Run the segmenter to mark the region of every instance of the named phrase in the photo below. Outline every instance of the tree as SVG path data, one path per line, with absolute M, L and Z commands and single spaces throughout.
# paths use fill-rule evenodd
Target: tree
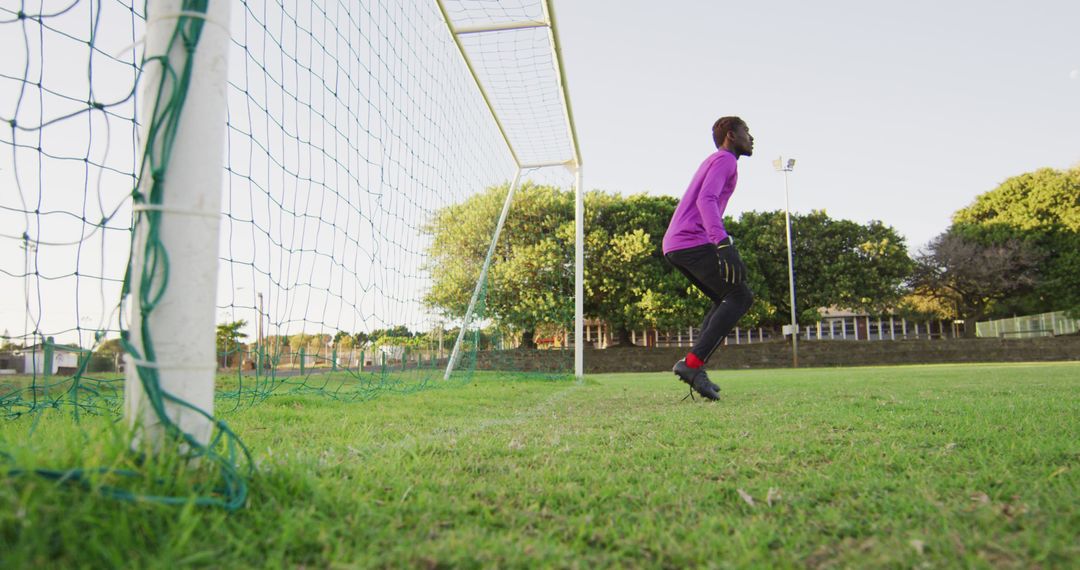
M 920 321 L 933 320 L 952 320 L 961 317 L 957 312 L 958 303 L 955 295 L 934 295 L 912 291 L 901 299 L 897 309 L 899 315 L 910 320 Z
M 863 225 L 852 221 L 832 219 L 823 210 L 804 215 L 792 214 L 792 238 L 798 320 L 804 322 L 816 322 L 821 308 L 835 307 L 872 312 L 879 312 L 895 308 L 904 294 L 904 284 L 914 268 L 902 238 L 896 230 L 876 220 Z M 755 295 L 755 302 L 744 321 L 749 320 L 755 325 L 775 325 L 788 322 L 790 311 L 785 217 L 783 211 L 747 212 L 736 221 L 728 220 L 725 225 L 735 237 L 739 252 L 750 271 L 750 286 Z
M 465 345 L 477 345 L 477 350 L 491 350 L 499 347 L 499 340 L 504 336 L 503 332 L 496 327 L 492 326 L 479 329 L 473 328 L 467 330 L 464 339 Z M 444 349 L 447 353 L 451 350 L 460 332 L 460 327 L 453 327 L 443 331 Z M 429 340 L 433 346 L 438 347 L 438 337 Z
M 1 336 L 0 334 L 0 352 L 12 351 L 21 348 L 19 344 L 12 342 L 9 331 L 6 328 Z
M 1007 179 L 995 189 L 978 196 L 971 205 L 956 212 L 952 219 L 957 232 L 984 243 L 1000 243 L 1019 238 L 1042 254 L 1037 270 L 1040 278 L 1033 286 L 999 299 L 987 310 L 993 316 L 1060 310 L 1065 310 L 1080 317 L 1080 167 L 1063 171 L 1046 168 Z
M 604 320 L 615 335 L 614 346 L 632 346 L 630 327 L 650 322 L 654 309 L 663 305 L 652 288 L 660 286 L 657 278 L 674 270 L 663 258 L 660 246 L 663 234 L 677 202 L 674 198 L 637 195 L 627 197 L 595 191 L 585 197 L 586 232 L 584 248 L 585 252 L 584 312 L 587 317 Z M 648 297 L 652 304 L 644 301 Z
M 591 192 L 586 196 L 585 275 L 585 316 L 606 321 L 616 336 L 616 344 L 630 344 L 630 327 L 646 325 L 668 330 L 698 323 L 709 301 L 663 258 L 662 239 L 677 204 L 676 198 Z M 570 192 L 526 184 L 519 190 L 497 247 L 489 276 L 483 314 L 502 331 L 520 334 L 521 346 L 531 346 L 536 331 L 566 327 L 573 318 L 573 204 Z M 823 211 L 793 218 L 798 297 L 804 320 L 817 320 L 820 307 L 839 306 L 852 309 L 883 310 L 897 305 L 912 267 L 903 239 L 894 229 L 876 221 L 864 225 L 829 218 Z M 435 281 L 425 300 L 451 317 L 463 316 L 476 281 L 505 192 L 505 185 L 438 212 L 427 228 L 433 237 L 429 268 Z M 786 322 L 788 312 L 787 259 L 783 212 L 748 212 L 738 220 L 725 220 L 751 273 L 749 285 L 757 300 L 741 322 L 745 326 L 773 325 Z
M 355 345 L 355 339 L 352 335 L 344 331 L 338 331 L 333 338 L 333 344 L 339 349 L 352 349 Z
M 1045 168 L 1010 178 L 993 190 L 977 196 L 973 204 L 955 212 L 952 223 L 959 225 L 999 226 L 1002 232 L 1038 230 L 1065 230 L 1080 233 L 1080 166 L 1066 171 Z
M 595 191 L 585 196 L 585 316 L 606 321 L 616 335 L 616 343 L 630 345 L 630 326 L 680 326 L 700 316 L 702 298 L 663 257 L 660 243 L 677 201 L 674 197 L 625 196 Z M 484 309 L 502 332 L 518 337 L 522 346 L 531 347 L 538 330 L 546 334 L 559 334 L 573 320 L 573 196 L 570 192 L 527 184 L 518 190 L 490 270 Z M 477 277 L 506 187 L 501 187 L 467 201 L 461 208 L 451 207 L 439 213 L 432 224 L 434 261 L 431 265 L 437 282 L 427 301 L 455 318 L 463 315 Z
M 616 345 L 631 345 L 630 327 L 643 321 L 647 310 L 640 303 L 646 284 L 645 276 L 652 246 L 649 235 L 640 229 L 613 236 L 602 229 L 595 229 L 586 234 L 585 291 L 586 298 L 585 309 L 586 315 L 604 320 L 616 335 Z
M 116 338 L 102 341 L 98 344 L 91 355 L 91 360 L 88 366 L 88 372 L 113 372 L 117 371 L 117 363 L 118 357 L 124 354 L 124 351 L 121 339 Z
M 240 340 L 249 336 L 240 330 L 247 325 L 247 321 L 242 319 L 229 323 L 219 324 L 217 327 L 216 337 L 217 349 L 222 356 L 222 367 L 227 369 L 232 355 L 240 350 Z
M 533 347 L 537 329 L 547 325 L 565 325 L 573 320 L 573 193 L 556 188 L 525 182 L 518 188 L 490 267 L 480 313 L 473 319 L 490 319 L 502 329 L 519 335 L 522 347 Z M 424 229 L 431 238 L 426 269 L 433 277 L 432 287 L 425 296 L 425 302 L 449 318 L 463 318 L 479 276 L 503 202 L 509 187 L 503 185 L 490 188 L 460 204 L 449 206 L 437 211 Z
M 289 337 L 285 335 L 266 335 L 263 340 L 265 348 L 264 349 L 265 353 L 275 359 L 279 357 L 284 352 L 286 348 L 290 346 Z
M 964 320 L 964 335 L 974 338 L 976 321 L 985 316 L 994 302 L 1028 289 L 1037 282 L 1037 269 L 1042 256 L 1031 244 L 1016 238 L 990 243 L 981 242 L 953 228 L 932 240 L 925 250 L 916 257 L 916 268 L 911 282 L 917 294 L 954 303 L 957 315 Z
M 303 349 L 307 352 L 307 348 L 313 341 L 316 335 L 312 335 L 303 333 L 299 333 L 288 336 L 288 344 L 292 353 L 296 353 Z
M 391 337 L 408 338 L 415 335 L 404 325 L 398 325 L 389 328 L 375 329 L 366 335 L 365 340 L 372 343 L 377 343 L 382 337 Z M 358 335 L 363 333 L 357 333 Z
M 297 333 L 289 337 L 289 345 L 292 352 L 295 353 L 299 352 L 301 348 L 308 354 L 321 354 L 332 341 L 331 335 L 327 334 L 313 334 Z

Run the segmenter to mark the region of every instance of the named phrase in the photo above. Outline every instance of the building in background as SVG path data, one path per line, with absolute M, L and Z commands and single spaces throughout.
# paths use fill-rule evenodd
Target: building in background
M 82 358 L 89 358 L 91 352 L 76 346 L 45 343 L 33 345 L 28 347 L 14 348 L 0 353 L 0 373 L 12 374 L 55 375 L 73 375 L 78 369 Z M 46 345 L 52 348 L 51 369 L 46 371 Z

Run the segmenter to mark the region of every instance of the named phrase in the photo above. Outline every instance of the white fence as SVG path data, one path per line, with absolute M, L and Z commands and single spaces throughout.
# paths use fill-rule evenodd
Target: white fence
M 1045 313 L 976 323 L 976 333 L 978 337 L 991 338 L 1030 338 L 1042 336 L 1056 336 L 1076 333 L 1080 328 L 1080 320 L 1067 317 L 1063 311 Z
M 950 321 L 936 320 L 927 321 L 906 319 L 898 316 L 873 317 L 867 316 L 845 316 L 841 317 L 828 317 L 814 324 L 800 325 L 799 330 L 800 339 L 815 340 L 858 341 L 863 340 L 944 339 L 962 337 L 962 325 Z M 630 330 L 631 341 L 637 346 L 660 347 L 691 347 L 700 331 L 695 326 L 675 331 L 661 331 L 653 329 Z M 746 329 L 737 327 L 727 336 L 727 344 L 749 344 L 780 340 L 786 338 L 779 331 L 766 328 Z M 614 342 L 613 333 L 606 324 L 594 321 L 586 323 L 583 331 L 587 345 L 597 348 L 606 348 Z

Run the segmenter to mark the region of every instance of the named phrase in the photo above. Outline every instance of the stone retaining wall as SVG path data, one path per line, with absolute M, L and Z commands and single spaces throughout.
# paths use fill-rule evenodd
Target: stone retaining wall
M 799 367 L 862 366 L 873 365 L 985 362 L 1063 361 L 1080 360 L 1080 335 L 1031 339 L 964 339 L 942 340 L 852 341 L 799 341 Z M 674 362 L 686 354 L 687 348 L 613 348 L 604 350 L 587 349 L 584 356 L 586 373 L 668 371 Z M 763 343 L 723 346 L 717 351 L 708 367 L 712 370 L 791 367 L 791 346 L 783 341 Z M 478 369 L 556 370 L 572 368 L 572 353 L 567 351 L 527 350 L 478 353 Z

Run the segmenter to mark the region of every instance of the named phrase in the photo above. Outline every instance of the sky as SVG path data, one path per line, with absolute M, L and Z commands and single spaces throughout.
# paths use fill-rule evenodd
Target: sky
M 710 126 L 721 115 L 741 115 L 756 138 L 755 156 L 740 161 L 740 183 L 727 214 L 784 208 L 784 179 L 771 164 L 780 155 L 798 160 L 789 185 L 793 211 L 824 210 L 835 218 L 884 222 L 900 231 L 913 253 L 948 226 L 951 214 L 1009 177 L 1042 167 L 1067 168 L 1080 162 L 1080 0 L 891 2 L 763 0 L 739 3 L 723 1 L 553 0 L 588 189 L 680 196 L 701 161 L 714 150 Z M 510 160 L 452 42 L 424 35 L 445 26 L 433 2 L 368 2 L 344 19 L 339 13 L 354 4 L 333 4 L 330 12 L 294 10 L 297 23 L 255 0 L 250 10 L 233 10 L 233 36 L 262 67 L 235 53 L 231 67 L 230 181 L 223 233 L 217 319 L 257 321 L 256 296 L 265 293 L 266 313 L 287 332 L 367 329 L 430 317 L 418 301 L 425 275 L 404 265 L 400 256 L 424 251 L 414 205 L 433 209 L 462 198 L 442 192 L 443 187 L 472 190 L 511 176 Z M 50 330 L 67 340 L 78 327 L 84 342 L 111 322 L 127 257 L 127 199 L 135 148 L 128 105 L 56 122 L 41 132 L 20 132 L 15 153 L 6 130 L 0 140 L 0 331 Z M 86 44 L 69 40 L 61 23 L 86 34 L 87 10 L 51 20 L 45 39 L 24 35 L 18 19 L 0 26 L 0 69 L 0 117 L 19 116 L 21 126 L 71 111 L 85 96 L 23 96 L 22 76 L 63 93 L 83 93 L 91 83 L 97 100 L 123 99 L 134 77 L 128 60 L 137 53 L 143 26 L 117 4 L 106 2 L 97 47 L 104 56 L 96 57 L 87 81 Z M 536 64 L 547 52 L 547 37 L 516 33 L 475 36 L 497 67 Z M 506 101 L 515 112 L 549 111 L 542 81 L 525 72 L 519 77 L 534 95 L 526 106 L 512 89 Z M 480 15 L 515 7 L 512 0 L 456 2 Z M 120 203 L 113 231 L 83 234 Z M 41 241 L 31 255 L 20 249 L 24 230 Z M 542 131 L 562 127 L 561 111 L 553 122 L 524 121 Z M 539 17 L 539 0 L 528 0 L 520 17 Z M 325 125 L 309 132 L 293 119 L 302 116 Z M 385 275 L 367 268 L 399 255 Z M 331 70 L 354 89 L 332 90 Z M 321 43 L 302 33 L 290 26 L 317 30 Z M 308 178 L 334 178 L 334 184 L 309 184 Z M 530 145 L 562 140 L 531 136 Z M 300 134 L 282 136 L 278 122 Z M 87 169 L 83 157 L 108 167 Z M 29 161 L 16 170 L 14 155 Z
M 712 151 L 711 124 L 720 116 L 737 115 L 746 120 L 755 139 L 755 155 L 740 160 L 739 184 L 727 214 L 784 208 L 784 181 L 771 162 L 780 155 L 798 160 L 789 180 L 792 211 L 825 210 L 830 216 L 858 221 L 880 220 L 898 230 L 914 252 L 948 227 L 951 215 L 1008 178 L 1043 167 L 1066 168 L 1080 164 L 1080 2 L 1073 0 L 1031 0 L 1024 2 L 952 0 L 894 2 L 765 0 L 749 2 L 699 1 L 579 0 L 554 2 L 568 84 L 583 157 L 585 186 L 614 192 L 680 196 L 700 162 Z

